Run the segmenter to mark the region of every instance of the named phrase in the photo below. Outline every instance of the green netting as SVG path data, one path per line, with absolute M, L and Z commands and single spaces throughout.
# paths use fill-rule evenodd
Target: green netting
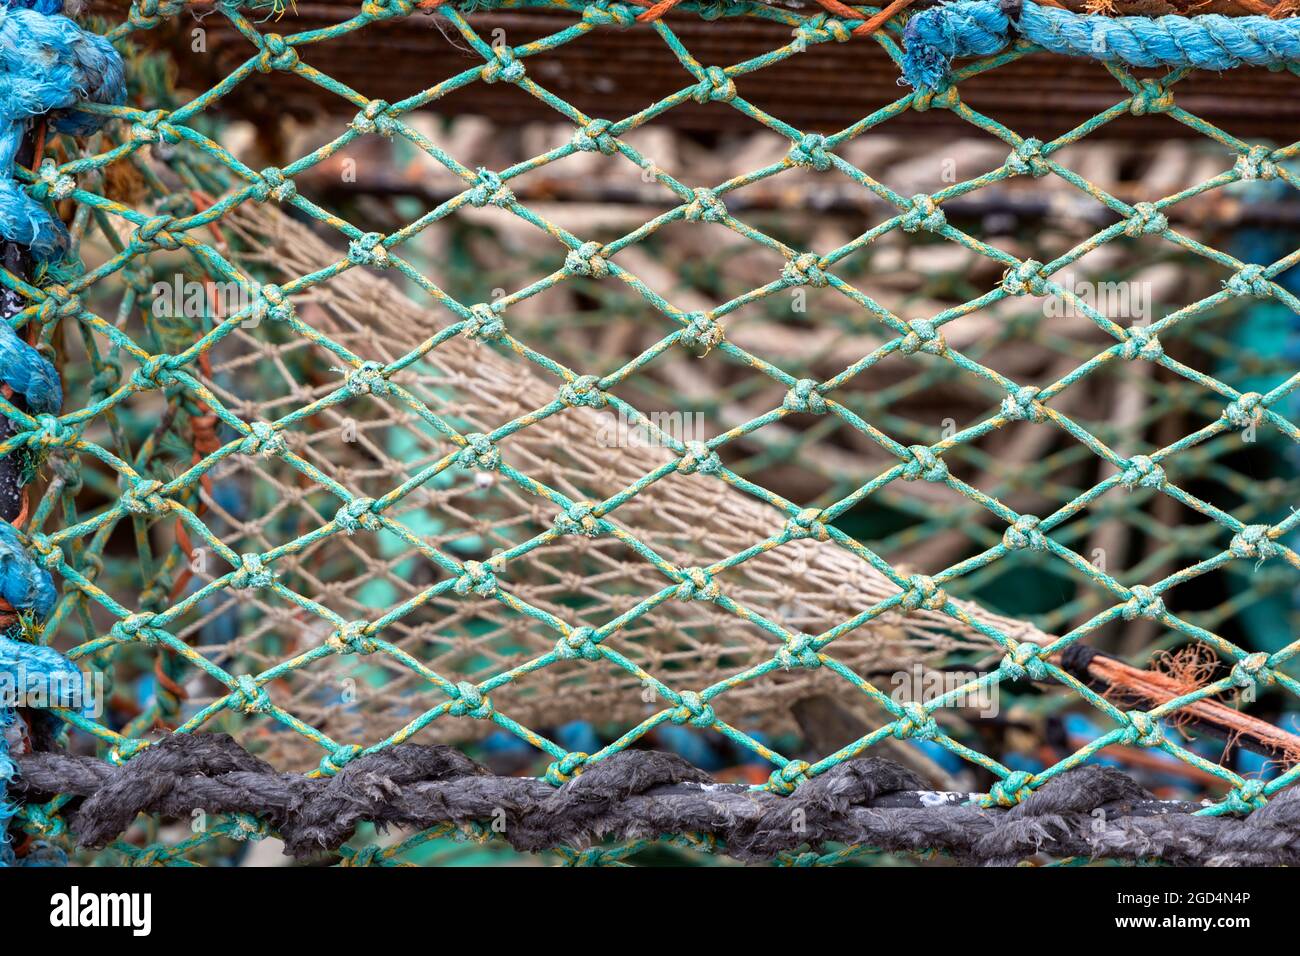
M 184 5 L 141 3 L 106 34 L 131 51 L 133 106 L 89 108 L 115 118 L 96 138 L 60 143 L 37 177 L 66 203 L 85 269 L 3 281 L 32 302 L 17 318 L 60 363 L 70 410 L 35 427 L 50 472 L 24 526 L 38 552 L 61 550 L 62 597 L 40 638 L 105 676 L 112 704 L 100 718 L 64 714 L 73 748 L 92 740 L 114 762 L 139 754 L 157 729 L 229 731 L 276 764 L 322 774 L 397 742 L 508 733 L 542 755 L 545 779 L 557 784 L 672 723 L 722 737 L 771 769 L 765 787 L 782 793 L 842 762 L 900 739 L 927 740 L 987 775 L 986 803 L 1008 805 L 1111 746 L 1155 748 L 1215 782 L 1209 814 L 1248 811 L 1296 780 L 1297 769 L 1250 779 L 1172 731 L 1189 704 L 1272 688 L 1294 696 L 1295 450 L 1294 355 L 1261 343 L 1259 325 L 1286 329 L 1300 309 L 1286 276 L 1300 251 L 1215 236 L 1176 218 L 1209 195 L 1246 187 L 1297 188 L 1296 149 L 1248 143 L 1178 107 L 1179 70 L 1155 81 L 1113 66 L 1115 106 L 1048 142 L 1025 138 L 948 92 L 907 92 L 840 132 L 820 133 L 745 99 L 746 77 L 849 36 L 825 14 L 743 2 L 677 9 L 728 24 L 750 17 L 788 26 L 790 42 L 742 64 L 697 61 L 666 21 L 635 25 L 636 9 L 613 3 L 478 3 L 437 7 L 447 42 L 473 53 L 464 69 L 396 104 L 376 101 L 311 67 L 315 49 L 416 10 L 393 0 L 326 29 L 293 33 L 294 12 L 227 3 L 214 10 L 248 40 L 248 60 L 220 84 L 183 103 L 184 61 L 169 70 L 135 41 Z M 590 32 L 652 29 L 682 68 L 681 89 L 627 118 L 587 116 L 529 67 Z M 1032 709 L 1087 704 L 1102 730 L 1032 774 L 959 738 L 945 715 L 973 693 L 1033 679 L 1064 685 Z M 341 132 L 278 168 L 246 166 L 222 126 L 222 96 L 260 75 L 319 86 L 357 111 Z M 1164 195 L 1118 197 L 1070 167 L 1070 150 L 1131 115 L 1201 133 L 1215 172 Z M 1000 154 L 981 174 L 909 197 L 845 157 L 910 110 L 947 109 Z M 463 164 L 444 132 L 417 119 L 458 89 L 504 82 L 551 108 L 566 135 L 498 169 Z M 414 152 L 456 184 L 444 199 L 389 208 L 410 218 L 381 233 L 348 221 L 298 186 L 372 139 L 389 140 L 386 162 Z M 636 148 L 637 136 L 686 102 L 739 112 L 782 142 L 781 154 L 707 183 Z M 521 196 L 532 177 L 588 153 L 652 192 L 663 212 L 627 231 L 571 231 Z M 1101 637 L 1141 666 L 1158 650 L 1200 644 L 1219 658 L 1212 678 L 1157 706 L 1126 708 L 1061 668 L 1059 652 Z M 1021 183 L 1088 200 L 1085 234 L 1001 244 L 957 223 L 962 202 Z M 879 205 L 873 224 L 832 248 L 818 248 L 817 210 L 740 213 L 728 205 L 780 180 L 846 183 Z M 1183 273 L 1161 317 L 1123 324 L 1058 279 L 1081 269 L 1123 284 L 1137 249 Z M 807 760 L 791 756 L 787 702 L 825 689 L 876 708 L 871 731 Z M 105 855 L 150 863 L 219 859 L 263 824 L 232 817 L 183 838 L 149 824 Z M 514 47 L 479 34 L 475 10 L 528 7 L 566 15 L 556 33 Z M 888 676 L 916 662 L 974 667 L 981 676 L 920 704 L 897 701 Z M 180 274 L 242 292 L 224 304 L 205 291 L 194 322 L 157 307 L 157 284 Z M 570 751 L 544 729 L 576 717 L 616 721 L 619 731 L 591 753 Z M 364 833 L 342 855 L 371 863 L 410 859 L 451 827 L 366 850 Z M 722 254 L 672 257 L 684 229 L 727 231 Z M 63 799 L 21 810 L 29 834 L 60 837 Z M 592 431 L 617 420 L 653 436 L 650 449 L 593 440 Z M 532 241 L 489 240 L 475 209 L 524 223 Z M 710 427 L 689 439 L 650 410 L 699 411 Z M 605 863 L 647 852 L 642 841 L 564 858 Z M 894 304 L 873 286 L 884 270 L 917 278 Z M 1027 53 L 1019 49 L 962 68 L 965 83 Z M 450 236 L 435 263 L 419 241 L 440 229 Z M 1031 436 L 1015 456 L 992 442 L 1016 430 Z M 898 29 L 870 39 L 898 61 Z M 834 863 L 871 850 L 844 846 L 817 858 Z M 1046 298 L 1068 307 L 1064 322 L 1038 306 Z M 815 354 L 798 348 L 819 330 L 830 330 Z M 1079 394 L 1137 398 L 1071 404 Z M 682 356 L 708 370 L 681 377 Z M 1032 492 L 1037 512 L 1009 507 Z

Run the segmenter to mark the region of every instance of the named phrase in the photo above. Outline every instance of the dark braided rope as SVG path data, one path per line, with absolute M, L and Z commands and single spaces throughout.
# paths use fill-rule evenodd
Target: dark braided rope
M 404 744 L 356 759 L 332 777 L 312 778 L 276 771 L 223 734 L 171 735 L 120 768 L 94 758 L 56 753 L 30 753 L 17 758 L 21 776 L 12 792 L 32 803 L 63 792 L 83 799 L 68 806 L 69 828 L 83 847 L 102 847 L 127 829 L 139 813 L 187 819 L 193 811 L 252 814 L 280 833 L 288 853 L 300 859 L 339 848 L 362 822 L 419 829 L 505 820 L 501 836 L 517 850 L 532 852 L 564 846 L 580 849 L 608 839 L 629 840 L 691 834 L 714 838 L 718 851 L 749 863 L 832 842 L 895 852 L 947 851 L 967 863 L 1009 865 L 1039 852 L 1056 856 L 1160 861 L 1180 865 L 1275 865 L 1300 863 L 1300 788 L 1289 788 L 1247 817 L 1194 815 L 1200 804 L 1155 800 L 1125 774 L 1110 767 L 1086 766 L 1058 776 L 1010 810 L 971 806 L 968 794 L 929 791 L 915 774 L 886 760 L 871 757 L 846 761 L 784 795 L 713 782 L 708 775 L 673 754 L 630 750 L 609 756 L 558 789 L 539 779 L 495 775 L 451 747 Z

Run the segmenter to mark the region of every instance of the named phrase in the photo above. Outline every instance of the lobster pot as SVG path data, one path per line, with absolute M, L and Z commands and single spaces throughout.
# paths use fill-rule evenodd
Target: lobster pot
M 1287 753 L 1225 747 L 1199 712 L 1144 713 L 1182 695 L 1286 731 L 1294 711 L 1296 432 L 1296 193 L 1293 76 L 1243 67 L 1230 82 L 1033 53 L 980 61 L 947 92 L 898 86 L 903 20 L 857 38 L 819 7 L 797 4 L 680 5 L 651 24 L 620 3 L 342 4 L 143 11 L 103 0 L 86 21 L 124 50 L 130 95 L 93 137 L 52 137 L 43 156 L 74 184 L 47 197 L 72 234 L 76 262 L 30 273 L 41 299 L 19 328 L 59 368 L 65 396 L 58 432 L 42 432 L 22 529 L 61 548 L 60 599 L 38 637 L 105 682 L 102 709 L 64 716 L 68 751 L 128 762 L 166 732 L 227 734 L 278 771 L 328 774 L 399 743 L 452 744 L 497 770 L 565 780 L 629 748 L 704 753 L 735 780 L 754 784 L 885 752 L 943 785 L 985 795 L 1018 770 L 1050 777 L 1100 750 L 1137 751 L 1158 719 L 1172 742 L 1134 772 L 1178 797 L 1222 799 L 1249 776 L 1278 780 Z M 110 852 L 206 861 L 238 858 L 228 827 L 200 837 L 141 818 Z M 1134 696 L 1061 662 L 1075 644 L 1158 676 L 1164 696 Z M 843 725 L 799 718 L 810 700 L 842 716 Z M 1143 733 L 1107 737 L 1137 708 Z

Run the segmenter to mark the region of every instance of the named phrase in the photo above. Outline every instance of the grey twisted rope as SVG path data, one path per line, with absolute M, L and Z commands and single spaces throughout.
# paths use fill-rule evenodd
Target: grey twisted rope
M 625 751 L 598 762 L 559 789 L 537 779 L 494 775 L 452 747 L 403 744 L 354 760 L 333 777 L 313 778 L 276 771 L 223 734 L 173 735 L 119 768 L 91 757 L 32 752 L 17 758 L 20 775 L 13 794 L 38 803 L 59 792 L 84 798 L 68 807 L 70 829 L 82 847 L 102 847 L 127 829 L 139 813 L 187 819 L 194 810 L 254 815 L 279 833 L 289 854 L 300 859 L 341 847 L 360 822 L 424 829 L 444 824 L 464 825 L 504 818 L 503 838 L 517 850 L 532 852 L 563 846 L 581 848 L 609 839 L 628 840 L 697 833 L 717 840 L 717 851 L 750 863 L 832 842 L 899 852 L 947 851 L 967 863 L 1008 865 L 1040 852 L 1054 856 L 1148 860 L 1184 865 L 1283 865 L 1300 863 L 1300 788 L 1286 789 L 1246 818 L 1195 816 L 1199 804 L 1154 799 L 1124 773 L 1110 767 L 1086 766 L 1058 776 L 1012 809 L 987 809 L 968 804 L 969 794 L 929 791 L 915 774 L 886 760 L 866 757 L 848 761 L 801 785 L 789 796 L 716 783 L 705 773 L 675 755 L 646 751 Z

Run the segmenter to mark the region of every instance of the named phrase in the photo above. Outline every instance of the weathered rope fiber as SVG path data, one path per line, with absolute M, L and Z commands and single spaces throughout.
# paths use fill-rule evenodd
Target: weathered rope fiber
M 676 755 L 645 751 L 618 752 L 557 789 L 540 779 L 496 776 L 447 746 L 398 745 L 358 759 L 332 777 L 310 778 L 275 771 L 224 734 L 172 735 L 119 768 L 94 758 L 37 752 L 18 758 L 22 776 L 17 787 L 31 801 L 60 792 L 85 798 L 69 819 L 80 845 L 99 848 L 120 835 L 141 812 L 188 819 L 194 811 L 254 815 L 284 838 L 287 853 L 299 858 L 341 847 L 361 822 L 423 829 L 445 824 L 461 826 L 503 819 L 502 835 L 516 850 L 532 852 L 557 847 L 584 848 L 602 840 L 700 834 L 715 842 L 717 851 L 751 863 L 833 842 L 899 852 L 942 849 L 968 862 L 1008 865 L 1033 854 L 1138 860 L 1154 857 L 1185 865 L 1300 864 L 1300 788 L 1285 791 L 1246 818 L 1196 815 L 1198 804 L 1156 801 L 1125 774 L 1112 768 L 1089 766 L 1061 775 L 1010 809 L 979 807 L 963 794 L 929 792 L 913 773 L 879 757 L 848 760 L 785 795 L 717 783 Z
M 995 0 L 957 0 L 914 15 L 905 28 L 906 51 L 902 63 L 905 79 L 913 86 L 940 90 L 948 86 L 953 58 L 996 55 L 1019 37 L 1050 52 L 1142 67 L 1166 66 L 1221 70 L 1247 65 L 1270 66 L 1300 62 L 1300 20 L 1262 16 L 1226 17 L 1220 15 L 1143 17 L 1112 17 L 1078 13 L 1025 0 L 1018 10 Z

